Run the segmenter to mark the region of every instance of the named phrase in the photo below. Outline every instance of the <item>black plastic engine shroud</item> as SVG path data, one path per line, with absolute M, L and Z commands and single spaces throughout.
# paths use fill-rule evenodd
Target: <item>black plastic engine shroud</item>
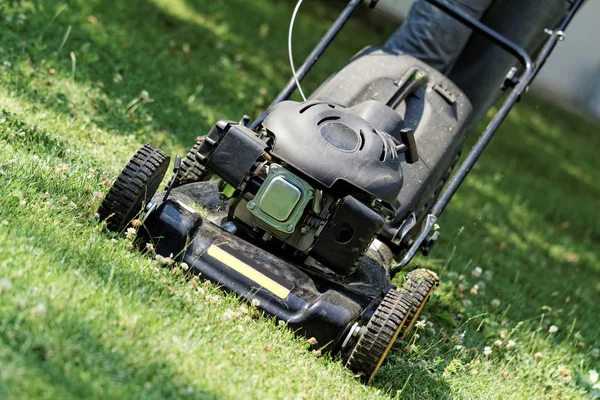
M 395 149 L 400 143 L 387 133 L 377 130 L 365 120 L 344 107 L 329 103 L 314 101 L 303 103 L 285 101 L 276 105 L 262 124 L 273 138 L 271 154 L 295 169 L 298 174 L 306 176 L 311 183 L 315 182 L 333 196 L 340 198 L 350 195 L 366 195 L 368 200 L 375 198 L 382 200 L 390 208 L 400 191 L 403 180 L 399 157 Z

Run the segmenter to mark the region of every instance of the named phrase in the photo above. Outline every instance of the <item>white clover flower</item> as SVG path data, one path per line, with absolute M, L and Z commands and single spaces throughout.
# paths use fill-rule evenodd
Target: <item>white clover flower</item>
M 492 352 L 493 352 L 491 347 L 490 346 L 486 346 L 485 348 L 484 346 L 483 354 L 487 357 L 491 356 Z
M 139 98 L 142 102 L 147 103 L 147 102 L 151 102 L 152 100 L 150 97 L 149 92 L 145 90 L 142 90 L 140 93 Z
M 506 349 L 511 349 L 516 346 L 516 342 L 513 340 L 509 340 L 507 344 L 506 345 Z
M 254 307 L 259 307 L 261 303 L 260 304 L 260 300 L 256 299 L 252 299 L 251 301 L 251 305 Z
M 594 370 L 590 370 L 589 373 L 589 380 L 591 384 L 596 384 L 594 383 L 598 382 L 599 377 L 599 373 L 598 372 Z
M 46 306 L 42 303 L 38 303 L 31 311 L 34 317 L 43 318 L 46 316 Z
M 99 203 L 103 198 L 104 196 L 103 192 L 98 191 L 94 191 L 96 192 L 93 192 L 93 197 L 92 201 L 95 203 Z
M 218 296 L 214 295 L 206 295 L 205 298 L 208 301 L 212 303 L 218 303 L 220 302 L 220 298 Z
M 420 320 L 422 321 L 418 321 L 415 325 L 415 328 L 420 329 L 424 329 L 426 325 L 426 322 L 424 320 Z
M 558 331 L 558 327 L 555 325 L 551 325 L 549 328 L 548 332 L 552 334 L 557 332 Z
M 151 253 L 154 253 L 155 250 L 153 244 L 151 243 L 146 243 L 146 250 Z
M 155 260 L 164 265 L 168 265 L 169 266 L 173 264 L 174 262 L 173 258 L 172 260 L 173 255 L 172 254 L 168 257 L 164 257 L 160 255 L 157 254 L 155 257 Z
M 456 280 L 458 277 L 458 273 L 454 271 L 450 271 L 448 274 L 448 278 L 451 280 Z
M 472 271 L 471 276 L 474 278 L 479 278 L 481 275 L 483 271 L 481 267 L 477 266 Z
M 188 271 L 189 269 L 189 265 L 187 263 L 183 262 L 180 265 L 182 270 L 184 271 Z
M 466 299 L 462 301 L 463 306 L 467 308 L 471 307 L 472 305 L 472 304 L 471 300 L 467 299 Z
M 563 366 L 562 364 L 558 366 L 557 371 L 557 372 L 565 378 L 570 378 L 571 374 L 571 371 L 566 368 L 564 364 Z M 571 379 L 566 379 L 569 380 Z
M 591 350 L 590 354 L 594 357 L 596 358 L 600 357 L 600 349 L 596 348 L 595 348 Z
M 474 285 L 470 290 L 470 294 L 474 296 L 476 296 L 478 293 L 479 287 L 478 285 Z
M 137 233 L 136 229 L 131 227 L 127 229 L 125 235 L 127 240 L 128 240 L 132 241 L 135 237 Z
M 12 287 L 12 283 L 10 279 L 6 278 L 2 278 L 1 280 L 0 278 L 0 294 L 2 294 L 8 292 Z
M 490 302 L 491 306 L 496 308 L 500 306 L 501 305 L 501 301 L 498 299 L 496 298 L 494 299 Z
M 483 273 L 483 277 L 487 282 L 492 281 L 493 277 L 493 272 L 488 270 L 487 270 Z
M 135 228 L 137 228 L 141 226 L 142 225 L 142 221 L 138 219 L 134 219 L 131 221 L 131 225 Z
M 541 352 L 537 352 L 534 354 L 534 358 L 537 359 L 542 359 L 544 357 L 542 353 Z
M 501 340 L 497 340 L 494 342 L 494 346 L 497 347 L 501 347 L 502 343 L 502 341 Z

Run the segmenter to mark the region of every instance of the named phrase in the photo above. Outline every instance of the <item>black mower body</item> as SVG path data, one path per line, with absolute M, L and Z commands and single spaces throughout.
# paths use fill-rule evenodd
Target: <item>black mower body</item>
M 316 347 L 337 351 L 352 324 L 362 319 L 368 320 L 372 311 L 386 292 L 393 287 L 388 274 L 378 263 L 367 257 L 362 260 L 352 278 L 342 278 L 333 274 L 304 267 L 253 244 L 249 235 L 244 240 L 240 231 L 235 235 L 226 231 L 211 221 L 217 221 L 227 213 L 219 199 L 215 180 L 189 184 L 172 190 L 167 200 L 163 203 L 164 193 L 159 193 L 152 201 L 154 209 L 144 222 L 144 227 L 139 233 L 138 241 L 142 246 L 146 241 L 154 243 L 157 254 L 167 257 L 172 255 L 178 261 L 187 263 L 195 274 L 218 284 L 224 289 L 250 300 L 258 300 L 258 308 L 286 323 L 290 328 L 307 337 L 314 337 L 317 341 Z M 232 225 L 229 230 L 237 230 Z
M 259 307 L 307 337 L 315 337 L 320 346 L 327 346 L 327 350 L 340 351 L 354 323 L 365 324 L 388 291 L 394 288 L 384 260 L 367 250 L 376 237 L 399 249 L 403 243 L 393 243 L 402 222 L 411 213 L 423 218 L 438 192 L 441 178 L 446 175 L 456 158 L 465 136 L 463 126 L 471 111 L 470 104 L 461 91 L 440 73 L 414 58 L 377 49 L 367 49 L 321 86 L 307 103 L 283 102 L 274 107 L 262 124 L 269 140 L 258 141 L 248 136 L 251 132 L 233 122 L 219 121 L 208 135 L 199 157 L 204 164 L 233 187 L 245 180 L 244 173 L 269 144 L 271 156 L 296 176 L 309 182 L 315 188 L 342 199 L 308 255 L 262 240 L 263 232 L 232 216 L 237 202 L 224 200 L 215 181 L 190 183 L 175 187 L 165 202 L 161 193 L 152 200 L 153 209 L 144 223 L 144 239 L 155 243 L 156 253 L 166 256 L 173 255 L 190 266 L 195 273 L 245 298 L 259 301 Z M 376 199 L 382 203 L 381 208 L 395 211 L 385 217 L 370 206 Z M 346 242 L 337 236 L 341 225 L 355 234 Z M 381 147 L 381 140 L 391 142 Z M 252 178 L 245 188 L 254 185 Z M 200 210 L 209 211 L 203 217 Z

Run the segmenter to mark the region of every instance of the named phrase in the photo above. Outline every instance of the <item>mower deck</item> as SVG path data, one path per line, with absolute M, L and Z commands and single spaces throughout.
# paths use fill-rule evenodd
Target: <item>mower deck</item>
M 368 257 L 364 257 L 355 273 L 348 277 L 341 277 L 322 267 L 318 269 L 305 267 L 260 248 L 251 243 L 251 237 L 229 223 L 222 228 L 216 224 L 226 213 L 225 205 L 220 202 L 215 181 L 190 183 L 173 189 L 167 200 L 163 201 L 164 193 L 156 195 L 152 201 L 154 209 L 146 218 L 143 229 L 140 233 L 143 242 L 152 241 L 159 255 L 173 257 L 188 264 L 193 272 L 249 300 L 258 300 L 261 309 L 286 323 L 297 332 L 307 337 L 314 337 L 318 343 L 317 347 L 323 347 L 334 352 L 339 351 L 350 327 L 359 320 L 368 320 L 386 292 L 394 287 L 384 267 Z

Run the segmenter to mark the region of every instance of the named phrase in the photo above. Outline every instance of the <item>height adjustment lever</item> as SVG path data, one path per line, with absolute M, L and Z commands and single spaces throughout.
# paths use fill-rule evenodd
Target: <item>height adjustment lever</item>
M 413 130 L 409 128 L 405 128 L 400 131 L 401 142 L 403 143 L 396 146 L 396 152 L 399 154 L 405 153 L 406 163 L 411 164 L 418 162 L 419 157 Z

